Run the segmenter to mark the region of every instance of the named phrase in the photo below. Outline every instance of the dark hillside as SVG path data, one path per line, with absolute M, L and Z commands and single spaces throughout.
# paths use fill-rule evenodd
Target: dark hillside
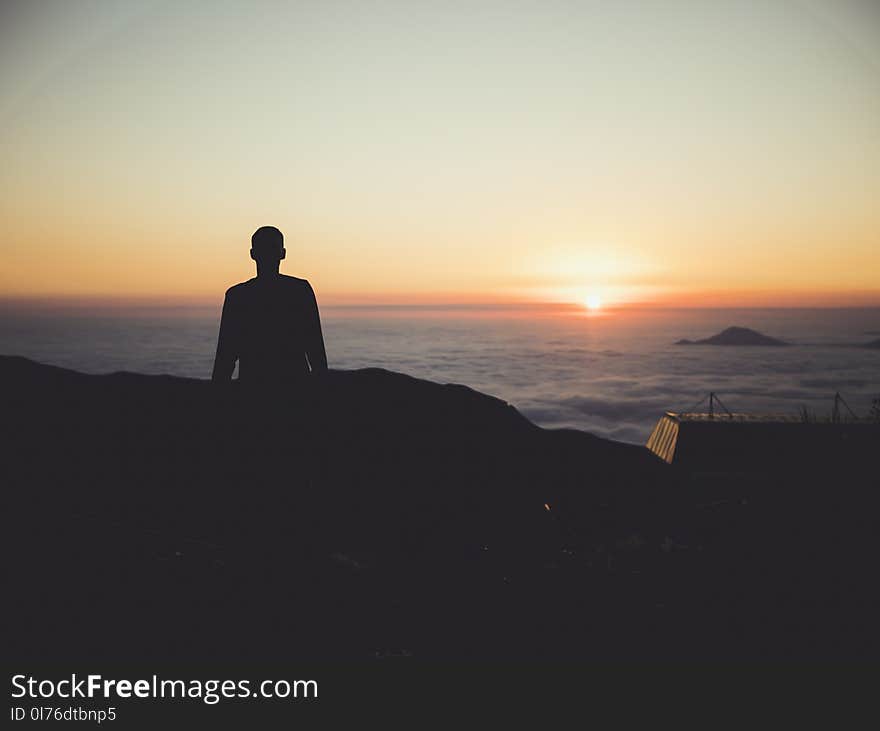
M 236 660 L 439 658 L 611 660 L 877 658 L 875 558 L 878 546 L 877 476 L 834 464 L 805 476 L 789 464 L 767 474 L 691 475 L 662 464 L 645 450 L 574 431 L 540 430 L 503 402 L 461 386 L 440 385 L 381 370 L 333 372 L 302 394 L 255 393 L 194 380 L 126 374 L 88 376 L 8 356 L 0 359 L 5 519 L 13 599 L 8 620 L 13 632 L 10 660 Z

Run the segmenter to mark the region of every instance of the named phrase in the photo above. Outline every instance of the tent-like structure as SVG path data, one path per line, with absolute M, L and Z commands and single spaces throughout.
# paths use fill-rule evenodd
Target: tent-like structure
M 722 413 L 681 413 L 667 412 L 658 422 L 648 440 L 647 449 L 664 461 L 691 471 L 708 472 L 746 472 L 796 468 L 809 469 L 816 464 L 828 464 L 840 460 L 870 461 L 880 450 L 880 424 L 855 419 L 844 421 L 805 419 L 798 415 Z

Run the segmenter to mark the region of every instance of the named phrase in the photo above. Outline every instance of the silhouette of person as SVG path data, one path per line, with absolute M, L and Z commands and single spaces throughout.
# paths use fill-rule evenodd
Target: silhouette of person
M 253 234 L 250 256 L 256 262 L 257 276 L 228 289 L 225 296 L 212 378 L 216 382 L 229 382 L 237 360 L 239 364 L 239 382 L 251 385 L 277 385 L 299 381 L 310 374 L 327 372 L 327 361 L 316 299 L 309 281 L 279 273 L 280 261 L 286 257 L 282 232 L 275 227 L 263 226 Z

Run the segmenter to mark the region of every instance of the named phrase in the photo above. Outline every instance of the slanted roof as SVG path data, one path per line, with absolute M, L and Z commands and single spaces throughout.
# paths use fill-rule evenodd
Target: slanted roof
M 764 414 L 744 413 L 717 413 L 667 412 L 666 416 L 681 422 L 709 422 L 713 423 L 734 422 L 779 423 L 790 423 L 795 422 L 799 423 L 803 421 L 802 416 L 795 414 L 768 413 Z
M 861 419 L 833 420 L 829 418 L 813 418 L 806 420 L 797 414 L 699 413 L 685 413 L 667 412 L 658 422 L 645 445 L 656 456 L 668 463 L 686 463 L 690 468 L 729 471 L 774 467 L 784 463 L 805 463 L 818 455 L 871 454 L 880 446 L 876 436 L 880 433 L 880 426 Z

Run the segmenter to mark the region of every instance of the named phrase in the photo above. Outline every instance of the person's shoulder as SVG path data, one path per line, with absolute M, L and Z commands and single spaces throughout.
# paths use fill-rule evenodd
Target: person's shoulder
M 226 290 L 226 297 L 235 297 L 245 292 L 252 287 L 256 279 L 253 278 L 243 282 L 233 285 Z
M 288 275 L 280 275 L 285 285 L 293 289 L 294 288 L 301 290 L 309 291 L 312 289 L 309 280 Z

